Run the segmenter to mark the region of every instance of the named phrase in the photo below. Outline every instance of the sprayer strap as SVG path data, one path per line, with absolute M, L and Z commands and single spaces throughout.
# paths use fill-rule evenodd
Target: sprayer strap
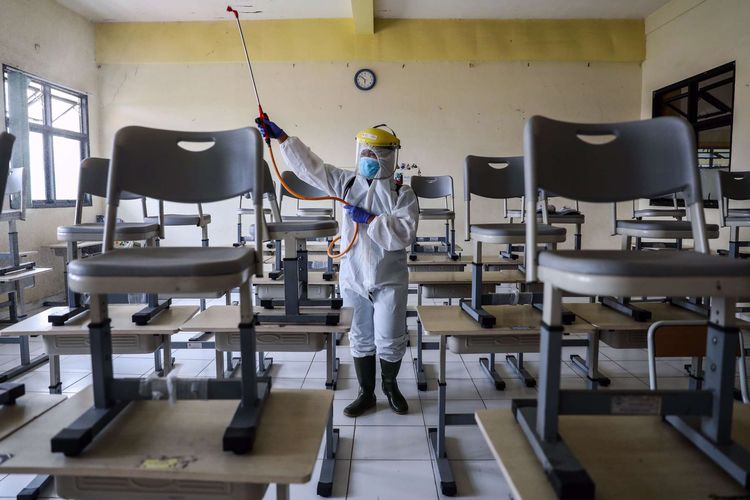
M 345 185 L 342 197 L 342 199 L 346 200 L 348 194 L 351 188 L 356 180 L 356 175 L 349 179 Z M 402 186 L 403 185 L 397 184 L 396 187 L 396 194 L 398 195 Z
M 356 175 L 353 175 L 347 182 L 344 188 L 342 199 L 346 200 L 348 194 L 356 179 Z

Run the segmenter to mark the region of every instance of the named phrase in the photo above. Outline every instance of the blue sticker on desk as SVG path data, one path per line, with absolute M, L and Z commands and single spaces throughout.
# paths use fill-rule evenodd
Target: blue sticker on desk
M 13 456 L 12 454 L 4 454 L 0 453 L 0 464 L 2 464 L 14 457 Z
M 162 456 L 157 458 L 150 457 L 143 460 L 138 467 L 145 470 L 172 470 L 185 469 L 189 464 L 197 461 L 197 457 L 187 456 L 176 456 L 174 457 Z

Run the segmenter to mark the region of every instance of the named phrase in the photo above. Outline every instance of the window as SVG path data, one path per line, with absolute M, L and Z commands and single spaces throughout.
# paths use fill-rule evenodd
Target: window
M 654 92 L 652 113 L 653 117 L 662 116 L 679 116 L 690 122 L 694 129 L 696 137 L 698 159 L 703 183 L 704 201 L 705 207 L 717 208 L 717 191 L 715 169 L 729 170 L 731 165 L 731 155 L 735 76 L 735 63 L 731 62 L 661 89 Z M 666 200 L 652 200 L 652 204 L 663 204 Z M 670 198 L 666 203 L 672 203 Z
M 73 206 L 76 201 L 80 163 L 89 153 L 87 98 L 84 94 L 67 89 L 7 66 L 3 66 L 3 75 L 5 95 L 6 129 L 17 136 L 17 146 L 27 152 L 23 155 L 27 160 L 27 194 L 30 194 L 32 208 Z

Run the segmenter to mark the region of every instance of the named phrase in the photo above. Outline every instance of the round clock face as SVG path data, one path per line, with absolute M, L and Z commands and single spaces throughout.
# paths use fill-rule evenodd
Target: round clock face
M 354 82 L 357 88 L 361 90 L 368 90 L 372 89 L 375 85 L 376 81 L 376 77 L 373 71 L 369 69 L 361 69 L 355 73 Z

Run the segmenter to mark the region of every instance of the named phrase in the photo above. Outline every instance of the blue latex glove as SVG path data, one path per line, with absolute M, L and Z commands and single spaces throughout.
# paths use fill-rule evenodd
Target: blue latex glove
M 269 137 L 273 139 L 278 139 L 284 132 L 280 127 L 273 122 L 268 119 L 269 118 L 265 118 L 261 121 L 260 119 L 256 119 L 256 123 L 262 134 L 265 139 L 266 135 L 266 131 L 268 131 Z
M 344 209 L 352 220 L 357 223 L 361 223 L 366 224 L 374 216 L 362 208 L 352 205 L 344 205 L 343 207 Z

